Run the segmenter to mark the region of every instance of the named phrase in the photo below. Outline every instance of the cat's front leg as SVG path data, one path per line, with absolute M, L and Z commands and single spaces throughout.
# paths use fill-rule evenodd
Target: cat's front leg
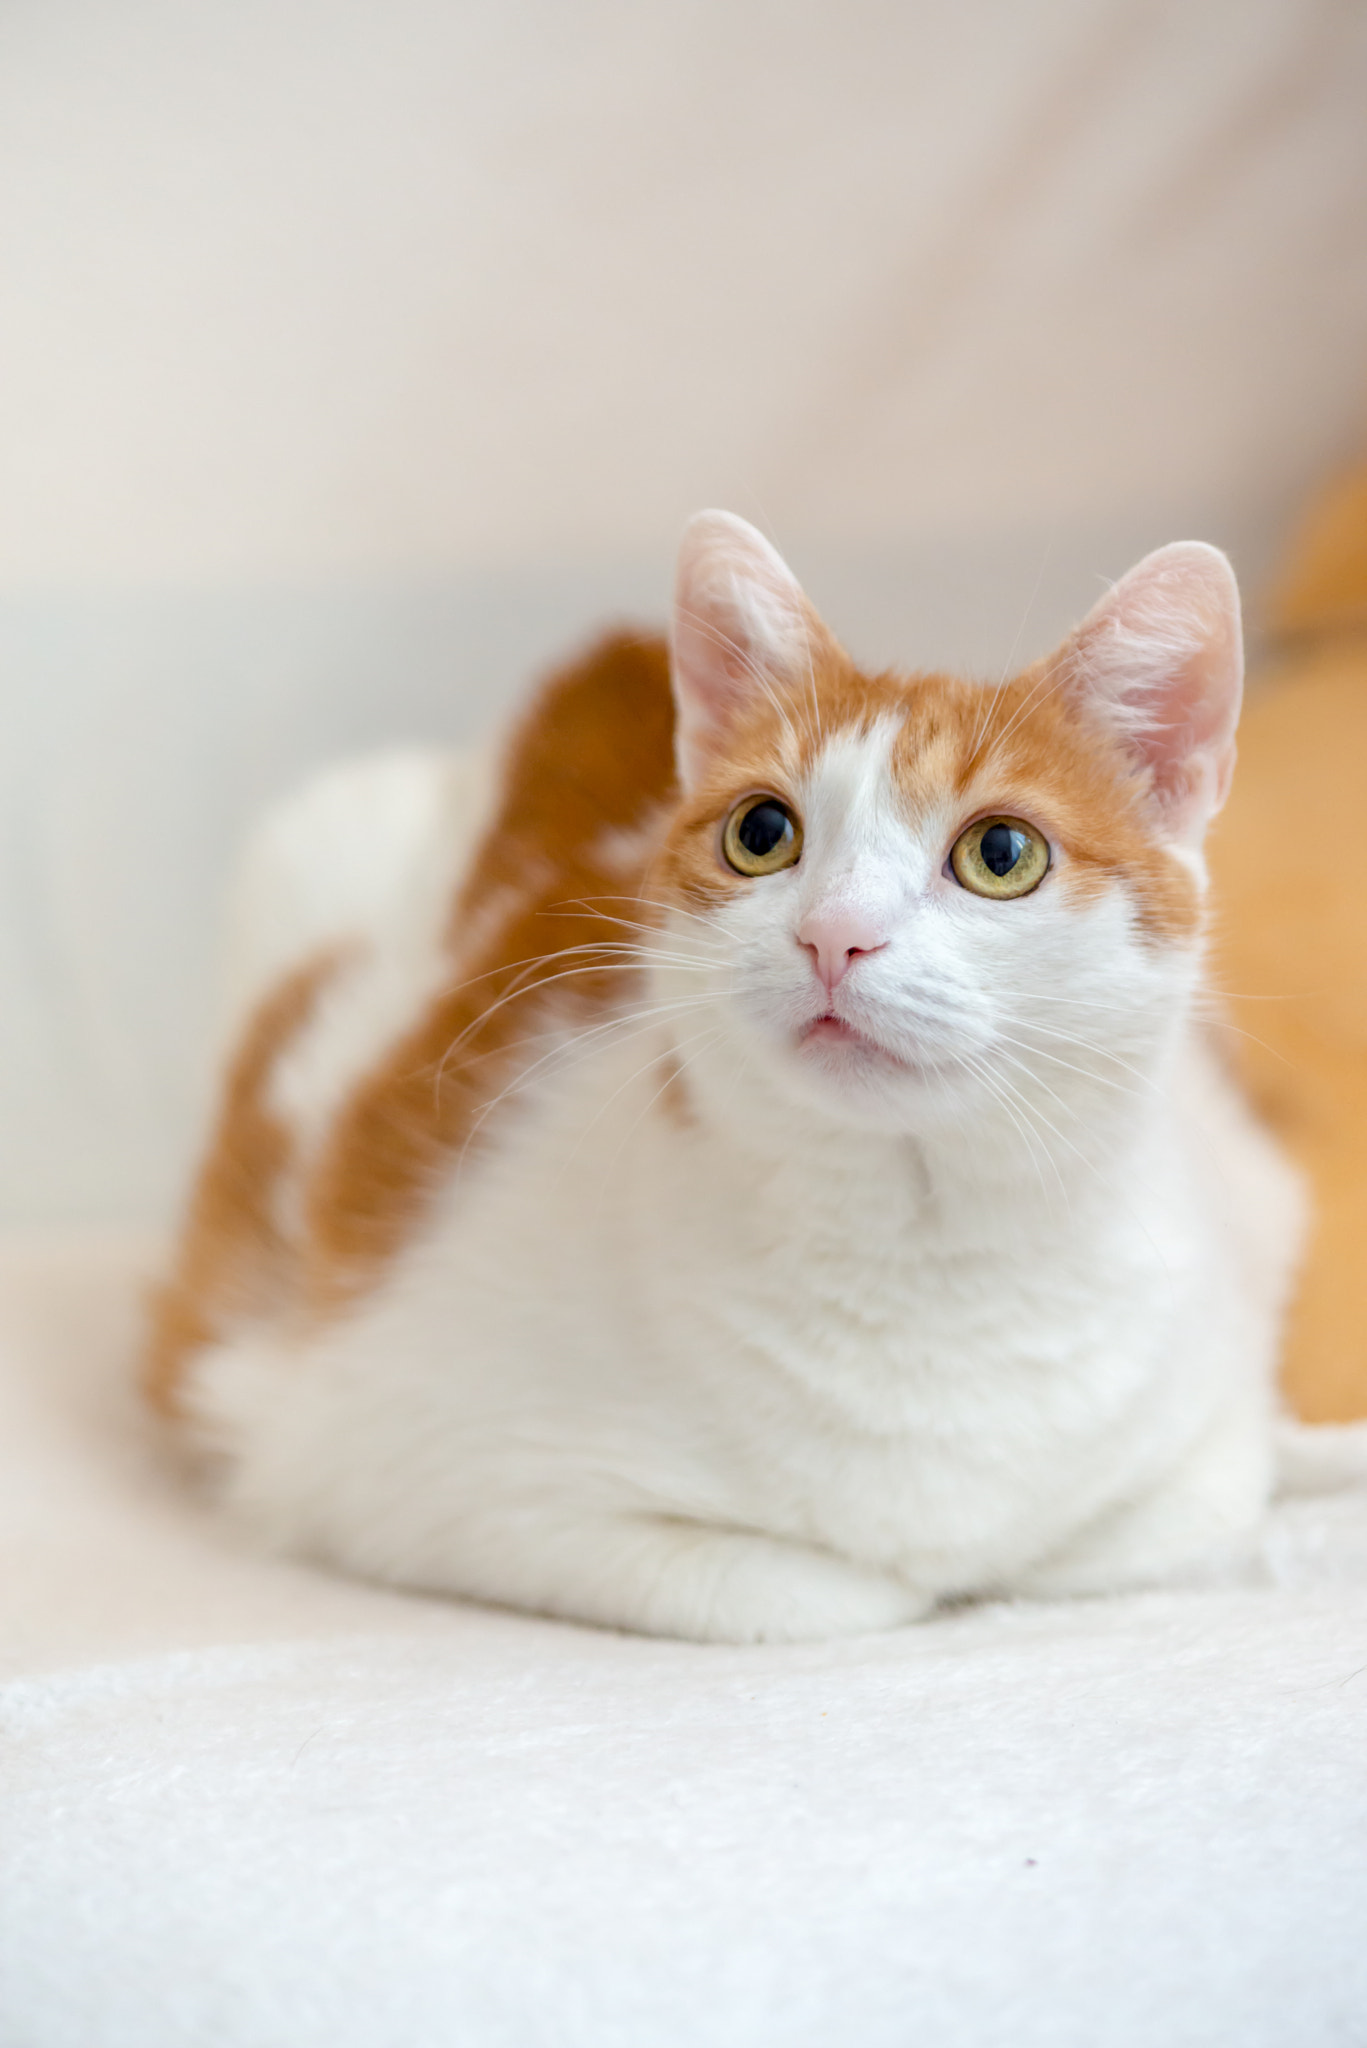
M 868 1570 L 824 1550 L 760 1534 L 733 1531 L 682 1518 L 634 1516 L 546 1532 L 542 1561 L 517 1573 L 518 1584 L 486 1591 L 486 1596 L 576 1619 L 658 1635 L 735 1643 L 804 1641 L 885 1630 L 920 1620 L 934 1603 L 932 1597 L 890 1576 Z

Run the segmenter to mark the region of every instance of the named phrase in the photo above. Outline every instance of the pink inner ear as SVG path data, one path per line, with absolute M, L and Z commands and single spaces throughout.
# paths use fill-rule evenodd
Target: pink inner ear
M 1075 689 L 1093 713 L 1101 716 L 1150 775 L 1153 796 L 1162 826 L 1176 838 L 1197 842 L 1227 794 L 1235 756 L 1235 734 L 1242 696 L 1243 654 L 1238 589 L 1228 559 L 1215 548 L 1196 542 L 1172 544 L 1146 557 L 1094 608 L 1065 649 Z
M 823 633 L 790 570 L 760 533 L 735 515 L 711 510 L 696 515 L 686 530 L 679 557 L 672 637 L 673 673 L 677 712 L 676 745 L 681 781 L 691 788 L 740 710 L 807 662 L 813 641 Z

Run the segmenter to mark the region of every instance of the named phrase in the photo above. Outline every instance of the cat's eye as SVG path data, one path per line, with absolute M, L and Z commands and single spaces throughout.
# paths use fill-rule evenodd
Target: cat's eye
M 1033 891 L 1043 879 L 1050 865 L 1049 843 L 1031 824 L 1013 817 L 990 817 L 978 821 L 960 834 L 949 856 L 953 872 L 963 887 L 978 895 L 999 900 L 1021 897 Z
M 739 873 L 752 877 L 770 874 L 795 864 L 802 849 L 802 827 L 786 803 L 771 794 L 747 797 L 730 814 L 723 833 L 723 853 L 728 864 Z

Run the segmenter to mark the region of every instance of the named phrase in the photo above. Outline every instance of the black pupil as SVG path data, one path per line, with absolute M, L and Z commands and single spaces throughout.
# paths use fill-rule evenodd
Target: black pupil
M 1015 867 L 1028 844 L 1026 835 L 1017 828 L 997 822 L 987 828 L 980 841 L 980 854 L 985 865 L 997 877 L 1005 876 Z
M 791 824 L 786 812 L 778 804 L 767 802 L 758 804 L 745 815 L 738 828 L 737 836 L 741 845 L 756 858 L 766 858 L 791 835 Z

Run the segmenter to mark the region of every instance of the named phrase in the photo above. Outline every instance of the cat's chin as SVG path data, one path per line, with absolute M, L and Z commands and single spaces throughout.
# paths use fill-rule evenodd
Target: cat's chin
M 846 1074 L 858 1076 L 873 1070 L 887 1072 L 907 1071 L 906 1063 L 844 1019 L 828 1014 L 815 1018 L 798 1032 L 797 1041 L 800 1056 L 819 1070 L 838 1076 Z
M 803 1094 L 829 1111 L 833 1109 L 860 1125 L 872 1121 L 885 1128 L 890 1117 L 897 1127 L 919 1124 L 927 1107 L 943 1097 L 948 1071 L 944 1063 L 898 1054 L 843 1019 L 826 1014 L 803 1026 L 792 1043 Z
M 843 1018 L 828 1013 L 815 1019 L 800 1030 L 797 1040 L 800 1055 L 819 1070 L 839 1079 L 846 1077 L 858 1080 L 873 1074 L 920 1081 L 939 1077 L 944 1071 L 940 1062 L 920 1060 L 894 1051 Z

